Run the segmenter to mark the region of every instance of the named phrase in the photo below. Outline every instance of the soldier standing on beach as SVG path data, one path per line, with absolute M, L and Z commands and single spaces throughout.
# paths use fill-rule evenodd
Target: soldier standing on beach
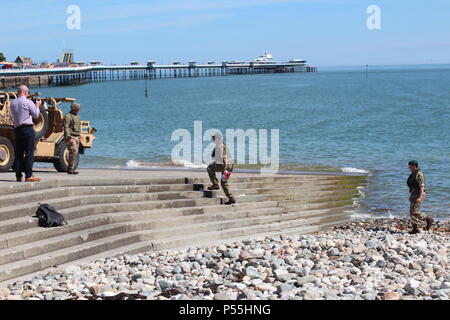
M 419 233 L 418 224 L 422 221 L 426 221 L 426 225 L 425 230 L 429 230 L 433 222 L 432 218 L 428 217 L 420 211 L 421 202 L 422 204 L 425 199 L 426 195 L 425 184 L 425 178 L 424 174 L 420 169 L 417 161 L 412 159 L 408 164 L 411 173 L 407 181 L 407 184 L 409 188 L 410 196 L 409 200 L 410 202 L 410 215 L 412 219 L 412 231 L 409 233 L 414 234 Z
M 71 111 L 65 115 L 64 120 L 64 133 L 65 139 L 69 153 L 68 160 L 68 174 L 78 174 L 74 167 L 78 155 L 80 139 L 81 123 L 80 119 L 78 115 L 80 109 L 80 105 L 74 102 L 71 106 Z
M 228 183 L 228 179 L 229 175 L 232 170 L 231 159 L 229 159 L 226 145 L 222 142 L 222 138 L 220 134 L 216 134 L 211 138 L 216 144 L 215 148 L 212 153 L 212 157 L 216 160 L 207 166 L 207 171 L 210 179 L 213 184 L 206 189 L 211 190 L 219 190 L 218 180 L 216 176 L 216 172 L 222 172 L 221 185 L 223 190 L 225 194 L 228 198 L 228 201 L 224 204 L 229 205 L 236 203 Z

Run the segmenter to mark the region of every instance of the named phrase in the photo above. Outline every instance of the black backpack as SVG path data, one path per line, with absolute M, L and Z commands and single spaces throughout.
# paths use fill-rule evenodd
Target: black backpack
M 38 224 L 41 227 L 45 227 L 45 228 L 62 226 L 67 223 L 65 220 L 64 216 L 57 211 L 54 207 L 48 204 L 44 203 L 45 204 L 39 204 L 38 208 L 36 212 L 36 217 L 39 219 Z

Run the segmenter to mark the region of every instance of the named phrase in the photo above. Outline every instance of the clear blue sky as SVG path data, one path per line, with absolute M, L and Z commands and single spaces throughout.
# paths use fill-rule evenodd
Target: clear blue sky
M 204 62 L 210 60 L 251 60 L 267 49 L 279 62 L 292 58 L 304 58 L 314 65 L 322 66 L 396 64 L 450 63 L 450 0 L 225 0 L 167 0 L 161 1 L 125 0 L 34 0 L 12 1 L 1 1 L 1 12 L 0 27 L 2 31 L 0 49 L 10 61 L 19 55 L 29 56 L 35 61 L 54 61 L 60 56 L 63 49 L 73 49 L 77 61 L 101 60 L 105 63 L 127 63 L 131 60 L 145 61 L 154 59 L 158 63 L 168 63 L 174 60 Z M 67 15 L 66 10 L 69 5 L 78 5 L 81 10 L 81 30 L 69 30 L 66 26 Z M 381 9 L 381 30 L 367 30 L 366 23 L 368 16 L 366 10 L 369 5 L 378 5 Z

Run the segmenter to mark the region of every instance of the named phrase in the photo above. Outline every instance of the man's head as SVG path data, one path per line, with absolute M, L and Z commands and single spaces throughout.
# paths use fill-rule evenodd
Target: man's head
M 408 165 L 411 172 L 413 172 L 417 170 L 419 166 L 418 163 L 418 161 L 414 160 L 412 160 L 408 162 Z
M 23 96 L 27 97 L 29 93 L 29 90 L 27 86 L 25 85 L 21 85 L 20 87 L 19 85 L 18 92 L 18 97 Z
M 71 106 L 71 112 L 76 115 L 76 113 L 77 115 L 80 109 L 80 105 L 77 103 L 73 103 Z
M 220 144 L 222 140 L 222 137 L 220 133 L 215 133 L 212 137 L 212 141 L 216 143 L 216 144 Z

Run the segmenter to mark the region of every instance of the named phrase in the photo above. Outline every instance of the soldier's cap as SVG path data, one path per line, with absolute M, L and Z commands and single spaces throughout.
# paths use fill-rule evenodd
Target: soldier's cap
M 216 138 L 221 139 L 222 137 L 221 133 L 217 132 L 212 135 L 212 137 L 213 142 Z
M 81 107 L 80 104 L 76 103 L 74 103 L 71 105 L 71 109 L 76 109 L 80 110 Z
M 418 161 L 414 160 L 412 160 L 408 162 L 408 165 L 413 166 L 419 167 L 418 166 Z

